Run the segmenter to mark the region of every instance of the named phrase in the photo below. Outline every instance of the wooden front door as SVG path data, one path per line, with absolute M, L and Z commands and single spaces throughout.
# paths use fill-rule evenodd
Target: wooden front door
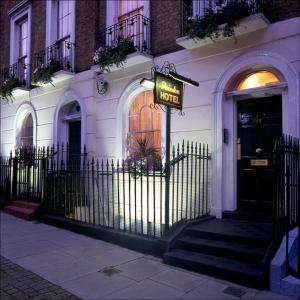
M 237 175 L 238 209 L 243 210 L 272 212 L 272 207 L 274 174 L 273 157 L 273 151 L 275 140 L 282 135 L 282 109 L 281 96 L 271 96 L 273 97 L 246 100 L 238 102 L 237 107 Z

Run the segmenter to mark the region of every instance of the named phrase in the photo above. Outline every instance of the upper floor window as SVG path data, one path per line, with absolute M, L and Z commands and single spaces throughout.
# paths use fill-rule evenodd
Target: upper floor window
M 69 1 L 60 1 L 62 0 L 58 1 L 58 39 L 61 39 L 70 35 L 70 26 L 71 12 L 70 5 Z
M 119 14 L 119 21 L 121 21 L 129 17 L 139 14 L 143 14 L 143 8 L 144 0 L 131 0 L 127 1 L 119 1 L 119 10 L 118 8 Z
M 25 85 L 29 84 L 29 78 L 28 78 L 30 63 L 30 42 L 31 38 L 30 34 L 31 14 L 31 6 L 22 7 L 14 12 L 11 16 L 10 23 L 10 66 L 10 76 L 18 79 L 20 84 Z
M 75 0 L 50 0 L 46 2 L 46 44 L 47 48 L 45 61 L 48 63 L 53 62 L 56 64 L 59 63 L 61 69 L 68 70 L 74 70 L 74 53 L 73 51 L 75 39 Z
M 26 81 L 27 73 L 27 69 L 28 59 L 27 55 L 28 47 L 28 20 L 27 18 L 23 20 L 18 24 L 19 38 L 19 53 L 18 57 L 19 73 L 19 77 L 18 77 L 20 81 Z
M 58 41 L 64 39 L 69 38 L 70 42 L 74 43 L 75 37 L 75 0 L 50 0 L 46 2 L 47 7 L 46 8 L 46 45 L 48 46 L 52 45 Z
M 19 58 L 25 57 L 27 56 L 27 52 L 28 34 L 28 20 L 26 17 L 26 19 L 21 22 L 20 21 L 19 28 Z

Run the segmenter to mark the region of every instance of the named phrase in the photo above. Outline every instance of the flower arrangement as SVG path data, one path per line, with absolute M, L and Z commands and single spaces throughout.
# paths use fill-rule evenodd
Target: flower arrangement
M 12 101 L 13 97 L 12 90 L 13 92 L 13 89 L 19 86 L 19 80 L 13 77 L 8 77 L 10 78 L 5 79 L 3 83 L 0 87 L 0 98 L 7 101 Z
M 246 0 L 220 0 L 217 5 L 213 8 L 208 8 L 205 13 L 203 17 L 196 16 L 196 18 L 189 18 L 188 21 L 186 30 L 187 34 L 190 38 L 197 38 L 202 39 L 209 38 L 213 40 L 217 39 L 221 37 L 229 37 L 234 35 L 234 28 L 236 25 L 236 21 L 251 15 L 255 9 L 254 2 L 250 2 Z
M 51 83 L 52 85 L 53 77 L 53 73 L 54 73 L 60 70 L 60 65 L 59 61 L 53 60 L 52 60 L 47 64 L 43 64 L 39 67 L 34 70 L 32 80 L 33 84 L 46 84 Z
M 111 67 L 115 65 L 118 67 L 122 66 L 126 59 L 127 55 L 136 51 L 133 41 L 129 38 L 119 38 L 113 45 L 106 47 L 101 47 L 95 51 L 95 53 L 93 59 L 94 63 L 99 65 L 101 73 L 105 71 L 109 72 Z

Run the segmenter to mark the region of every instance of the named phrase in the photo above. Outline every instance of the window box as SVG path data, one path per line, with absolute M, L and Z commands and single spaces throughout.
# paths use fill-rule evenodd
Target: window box
M 176 39 L 176 43 L 184 48 L 189 49 L 194 49 L 203 47 L 214 44 L 218 45 L 220 43 L 225 40 L 231 39 L 254 32 L 264 29 L 268 27 L 270 23 L 262 13 L 255 14 L 237 21 L 237 25 L 234 28 L 234 35 L 229 37 L 223 37 L 222 35 L 216 39 L 206 38 L 202 39 L 198 38 L 191 38 L 187 36 L 181 37 Z
M 4 99 L 6 101 L 11 101 L 15 98 L 23 95 L 29 93 L 29 82 L 28 69 L 28 65 L 21 61 L 20 62 L 12 65 L 0 71 L 0 99 Z
M 70 43 L 68 39 L 63 39 L 65 40 L 58 41 L 53 45 L 48 47 L 44 50 L 40 52 L 35 54 L 34 65 L 32 79 L 32 85 L 42 86 L 46 86 L 50 84 L 54 85 L 57 83 L 74 77 L 73 68 L 73 62 L 74 44 Z
M 137 65 L 145 63 L 150 61 L 154 58 L 150 55 L 145 53 L 137 52 L 135 52 L 128 55 L 127 56 L 125 61 L 120 66 L 116 66 L 115 64 L 111 67 L 110 67 L 109 71 L 107 70 L 104 71 L 104 73 L 114 72 L 117 71 L 131 67 Z M 98 65 L 95 65 L 90 68 L 93 70 L 98 72 L 101 70 L 100 69 Z

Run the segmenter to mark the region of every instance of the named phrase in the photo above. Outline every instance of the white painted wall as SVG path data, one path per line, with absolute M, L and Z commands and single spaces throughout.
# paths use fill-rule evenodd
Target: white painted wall
M 224 146 L 221 139 L 221 132 L 227 112 L 223 109 L 224 93 L 232 76 L 238 76 L 240 71 L 257 66 L 264 66 L 264 62 L 278 69 L 283 75 L 290 85 L 283 93 L 289 104 L 284 112 L 284 127 L 286 132 L 299 136 L 299 83 L 300 61 L 300 35 L 297 25 L 300 20 L 299 17 L 270 25 L 267 30 L 248 35 L 226 45 L 226 51 L 222 44 L 209 46 L 204 49 L 182 50 L 155 58 L 154 63 L 161 66 L 164 61 L 174 62 L 179 73 L 200 82 L 199 88 L 185 86 L 183 110 L 186 116 L 181 117 L 176 114 L 172 115 L 172 129 L 171 144 L 175 145 L 184 139 L 208 143 L 213 155 L 212 184 L 212 199 L 215 212 L 219 216 L 223 209 L 234 209 L 234 200 L 228 200 L 234 196 L 234 170 L 229 168 L 231 164 L 227 157 L 233 158 L 232 154 L 226 152 L 229 146 Z M 14 130 L 14 123 L 17 110 L 25 101 L 29 101 L 36 111 L 37 124 L 36 129 L 36 140 L 37 146 L 46 146 L 57 140 L 57 132 L 59 128 L 53 123 L 59 106 L 65 101 L 76 100 L 81 103 L 84 127 L 82 131 L 87 148 L 90 153 L 100 158 L 119 158 L 124 157 L 124 145 L 122 145 L 127 119 L 123 108 L 126 103 L 126 97 L 130 98 L 131 92 L 135 93 L 136 84 L 141 78 L 150 76 L 151 64 L 146 63 L 137 66 L 105 75 L 108 84 L 108 90 L 103 96 L 97 93 L 95 81 L 95 73 L 91 70 L 77 74 L 71 79 L 61 82 L 55 86 L 32 90 L 29 97 L 18 98 L 11 104 L 1 104 L 1 155 L 8 155 L 15 143 Z M 230 186 L 231 190 L 224 190 L 224 185 Z M 233 71 L 230 76 L 226 76 L 229 69 Z M 227 200 L 222 203 L 224 192 Z M 254 57 L 260 53 L 256 63 Z

